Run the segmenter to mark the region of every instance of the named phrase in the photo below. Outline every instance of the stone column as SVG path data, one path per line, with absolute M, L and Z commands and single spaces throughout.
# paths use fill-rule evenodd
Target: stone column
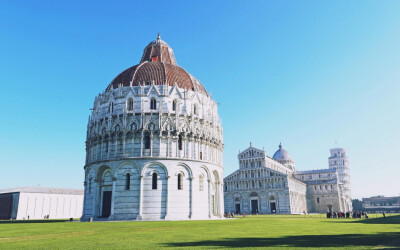
M 208 215 L 210 219 L 211 217 L 211 210 L 212 212 L 211 207 L 211 181 L 212 180 L 208 179 L 208 203 L 209 211 Z
M 192 218 L 193 214 L 193 182 L 194 178 L 193 176 L 189 178 L 189 218 Z
M 95 161 L 96 159 L 96 152 L 97 142 L 95 141 L 93 141 L 92 148 L 92 161 Z
M 169 196 L 169 181 L 168 181 L 170 177 L 171 176 L 167 176 L 165 177 L 166 179 L 166 185 L 167 189 L 166 200 L 166 211 L 165 218 L 163 219 L 168 220 L 170 219 L 169 213 L 168 215 L 169 211 L 169 198 L 168 200 Z M 161 185 L 162 187 L 162 184 Z
M 141 176 L 143 175 L 139 176 L 139 190 L 140 188 L 139 193 L 140 193 L 139 196 L 139 208 L 138 215 L 136 219 L 137 220 L 141 220 L 143 219 L 142 212 L 143 189 L 143 176 Z
M 116 141 L 115 146 L 115 157 L 113 158 L 117 158 L 118 156 L 118 143 L 119 145 L 118 140 L 119 136 L 117 133 L 115 136 Z
M 103 149 L 104 139 L 102 136 L 100 139 L 100 160 L 103 160 Z
M 140 155 L 142 158 L 143 154 L 143 141 L 144 135 L 142 131 L 141 138 L 141 142 Z
M 175 153 L 175 157 L 178 157 L 179 155 L 179 151 L 178 144 L 179 136 L 174 136 L 174 140 L 173 141 L 175 142 L 175 146 L 176 152 Z
M 122 150 L 122 157 L 125 157 L 126 155 L 125 149 L 126 147 L 126 134 L 124 131 L 122 138 L 123 143 Z
M 92 216 L 94 217 L 98 217 L 100 216 L 101 206 L 100 201 L 101 203 L 101 189 L 100 191 L 101 180 L 97 179 L 94 180 L 95 186 L 94 195 L 92 207 L 93 209 Z
M 167 137 L 165 138 L 167 138 L 166 153 L 166 157 L 169 157 L 170 145 L 170 132 L 168 131 Z
M 114 219 L 114 215 L 115 199 L 115 183 L 117 179 L 114 177 L 112 177 L 112 190 L 111 205 L 111 216 L 110 214 L 111 219 Z
M 183 153 L 183 158 L 187 158 L 187 134 L 185 133 L 182 139 Z
M 131 157 L 134 157 L 134 143 L 135 145 L 134 141 L 135 143 L 136 133 L 132 133 L 131 146 Z
M 110 135 L 107 140 L 107 150 L 108 148 L 107 153 L 107 159 L 111 158 L 110 157 L 111 145 L 110 146 L 111 142 L 111 135 Z
M 158 145 L 159 149 L 158 156 L 161 156 L 162 146 L 162 131 L 159 131 L 159 147 Z
M 151 132 L 150 137 L 150 155 L 152 158 L 153 154 L 153 132 Z
M 204 154 L 203 149 L 202 145 L 203 147 L 203 139 L 201 139 L 199 140 L 199 144 L 198 159 L 199 159 L 202 160 L 204 159 Z M 201 154 L 201 159 L 200 158 L 200 152 Z

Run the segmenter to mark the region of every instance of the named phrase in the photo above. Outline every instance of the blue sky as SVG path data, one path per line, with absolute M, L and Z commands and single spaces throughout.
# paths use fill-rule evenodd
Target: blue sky
M 394 1 L 145 1 L 0 1 L 0 106 L 1 110 L 0 135 L 0 188 L 30 185 L 82 188 L 86 129 L 87 121 L 94 99 L 119 72 L 139 62 L 144 47 L 160 33 L 162 37 L 174 50 L 178 64 L 197 77 L 220 104 L 219 111 L 223 121 L 225 146 L 224 157 L 225 176 L 238 168 L 237 151 L 247 149 L 251 140 L 255 147 L 264 148 L 271 157 L 281 142 L 295 160 L 298 170 L 327 168 L 330 147 L 346 147 L 350 161 L 353 196 L 357 198 L 374 195 L 400 195 L 400 1 Z

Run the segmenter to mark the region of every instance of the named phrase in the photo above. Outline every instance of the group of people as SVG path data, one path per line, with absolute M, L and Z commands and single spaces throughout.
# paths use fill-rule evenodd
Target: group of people
M 341 212 L 335 213 L 337 212 L 327 212 L 327 218 L 350 218 L 350 213 L 348 212 L 345 213 Z
M 327 212 L 327 218 L 350 218 L 350 214 L 352 217 L 353 218 L 368 218 L 368 213 L 363 211 L 362 212 L 358 211 L 354 211 L 353 213 L 347 212 L 345 213 L 341 212 L 335 213 L 337 212 Z
M 368 214 L 367 212 L 363 212 L 362 210 L 362 212 L 356 211 L 357 212 L 353 212 L 353 218 L 366 218 L 366 219 L 368 218 Z

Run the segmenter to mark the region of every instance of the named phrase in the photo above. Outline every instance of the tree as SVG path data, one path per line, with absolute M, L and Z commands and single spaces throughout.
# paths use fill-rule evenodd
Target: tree
M 353 199 L 352 202 L 353 210 L 355 211 L 359 211 L 363 210 L 362 205 L 362 201 L 357 199 Z

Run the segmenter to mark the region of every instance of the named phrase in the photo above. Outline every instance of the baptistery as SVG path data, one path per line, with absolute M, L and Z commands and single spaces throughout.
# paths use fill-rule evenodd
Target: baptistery
M 223 173 L 222 155 L 223 151 L 223 131 L 221 121 L 218 115 L 217 104 L 199 81 L 185 70 L 178 66 L 172 48 L 159 37 L 150 43 L 145 48 L 139 64 L 133 66 L 123 71 L 113 79 L 103 92 L 96 96 L 87 127 L 84 204 L 82 220 L 170 220 L 193 219 L 211 219 L 220 218 L 224 210 L 222 177 Z

